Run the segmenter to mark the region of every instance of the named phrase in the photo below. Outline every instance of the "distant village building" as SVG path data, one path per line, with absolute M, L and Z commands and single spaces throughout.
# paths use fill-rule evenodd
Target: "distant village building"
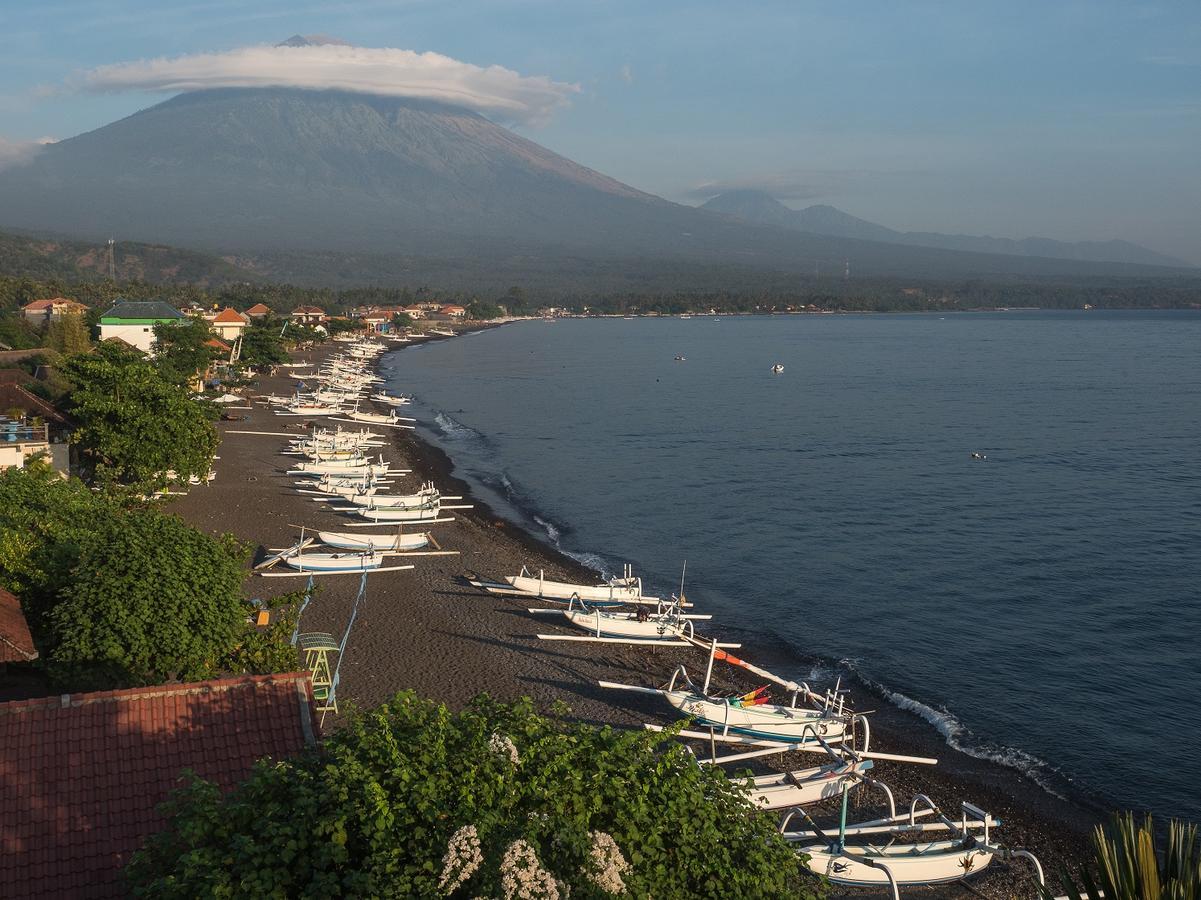
M 377 333 L 389 332 L 392 314 L 381 310 L 377 310 L 366 313 L 361 316 L 361 320 L 366 328 Z
M 245 311 L 246 316 L 253 320 L 258 320 L 270 316 L 272 311 L 271 308 L 262 303 L 257 303 Z
M 463 318 L 466 314 L 466 310 L 464 307 L 457 305 L 447 305 L 442 307 L 439 311 L 441 315 L 456 318 Z
M 153 353 L 154 327 L 159 324 L 178 324 L 185 318 L 180 312 L 162 301 L 148 301 L 142 302 L 120 301 L 100 317 L 100 341 L 117 338 L 146 353 Z
M 27 320 L 32 324 L 40 326 L 65 315 L 84 314 L 88 311 L 87 305 L 65 298 L 58 297 L 49 299 L 35 300 L 23 307 L 22 312 Z
M 248 326 L 249 321 L 246 315 L 239 313 L 231 307 L 226 307 L 217 314 L 212 320 L 212 326 L 216 334 L 223 340 L 234 340 L 239 337 Z
M 404 312 L 414 319 L 424 318 L 426 314 L 426 310 L 422 305 L 415 304 L 404 307 Z
M 0 703 L 0 779 L 5 787 L 5 826 L 0 832 L 0 882 L 7 897 L 126 897 L 129 890 L 120 872 L 145 839 L 167 825 L 159 807 L 180 784 L 180 773 L 186 769 L 226 790 L 247 777 L 258 758 L 284 759 L 316 744 L 314 699 L 309 672 L 262 676 L 247 676 L 92 693 L 69 694 Z
M 22 369 L 0 369 L 0 409 L 6 412 L 0 416 L 0 471 L 12 467 L 24 467 L 30 459 L 40 456 L 63 476 L 69 475 L 70 455 L 68 441 L 72 425 L 70 418 L 55 406 L 25 388 L 22 382 L 29 380 L 28 374 Z M 14 413 L 19 415 L 15 418 L 9 418 Z
M 435 301 L 422 301 L 415 305 L 428 312 L 436 312 L 440 310 L 443 305 L 442 303 Z
M 322 324 L 328 321 L 328 317 L 325 312 L 321 308 L 313 306 L 299 306 L 290 313 L 291 320 L 297 324 L 312 326 Z

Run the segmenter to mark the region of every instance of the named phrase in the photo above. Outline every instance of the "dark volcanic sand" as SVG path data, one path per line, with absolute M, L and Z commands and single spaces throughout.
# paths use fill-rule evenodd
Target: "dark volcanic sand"
M 694 675 L 703 676 L 705 657 L 696 651 L 537 641 L 535 633 L 562 630 L 545 617 L 529 616 L 526 602 L 484 595 L 462 582 L 465 571 L 495 579 L 517 572 L 523 564 L 563 580 L 592 580 L 596 574 L 518 527 L 499 519 L 452 474 L 453 466 L 445 454 L 408 431 L 397 431 L 385 458 L 414 473 L 399 477 L 390 492 L 409 492 L 430 479 L 446 494 L 464 496 L 475 508 L 452 512 L 457 521 L 431 527 L 442 548 L 461 551 L 459 556 L 411 558 L 416 569 L 372 575 L 341 666 L 340 703 L 372 706 L 407 687 L 457 708 L 482 691 L 504 700 L 528 695 L 545 711 L 557 700 L 566 701 L 579 721 L 638 727 L 644 722 L 669 723 L 674 714 L 659 698 L 598 688 L 599 679 L 653 686 L 663 683 L 677 664 L 685 663 Z M 900 808 L 916 793 L 926 793 L 955 819 L 961 799 L 970 800 L 1004 821 L 997 837 L 1008 846 L 1028 848 L 1038 855 L 1051 881 L 1063 860 L 1077 861 L 1087 852 L 1088 832 L 1099 814 L 1053 797 L 1014 770 L 977 760 L 950 749 L 928 724 L 868 693 L 852 697 L 856 709 L 872 710 L 872 749 L 939 758 L 937 767 L 878 762 L 874 774 L 892 788 Z M 293 489 L 297 477 L 283 473 L 300 458 L 281 455 L 286 437 L 228 433 L 241 430 L 303 435 L 308 420 L 278 416 L 257 403 L 242 422 L 223 422 L 216 481 L 173 502 L 171 509 L 196 526 L 212 532 L 229 532 L 260 547 L 287 547 L 296 541 L 298 525 L 340 530 L 349 520 Z M 1027 864 L 995 862 L 981 879 L 938 888 L 906 890 L 906 897 L 1032 897 Z M 318 578 L 319 591 L 303 616 L 303 630 L 343 634 L 359 584 L 355 575 Z M 304 587 L 305 578 L 255 579 L 248 583 L 252 596 L 268 596 Z M 757 651 L 746 636 L 714 624 L 710 629 L 719 638 L 745 641 L 741 654 L 771 669 L 771 652 Z M 261 379 L 256 393 L 289 393 L 294 383 L 285 375 Z M 857 801 L 852 793 L 852 820 L 879 816 L 872 793 Z M 793 754 L 767 763 L 782 768 L 816 764 L 817 756 Z M 338 723 L 333 715 L 324 721 L 327 732 Z M 869 897 L 870 891 L 849 890 L 849 896 Z M 696 600 L 704 585 L 691 592 Z

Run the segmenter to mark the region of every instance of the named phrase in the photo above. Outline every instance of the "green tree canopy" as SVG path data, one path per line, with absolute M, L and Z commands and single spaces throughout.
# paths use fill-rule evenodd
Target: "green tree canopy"
M 287 352 L 279 335 L 280 325 L 271 326 L 255 323 L 243 331 L 240 362 L 249 366 L 269 366 L 287 362 L 289 358 Z
M 87 352 L 92 345 L 90 328 L 81 314 L 67 314 L 51 320 L 45 333 L 45 346 L 67 356 Z
M 504 314 L 504 310 L 497 304 L 484 301 L 474 301 L 467 306 L 467 311 L 470 318 L 478 320 L 488 320 L 498 318 Z
M 215 337 L 210 324 L 202 318 L 193 317 L 179 323 L 161 323 L 154 326 L 155 365 L 166 379 L 176 384 L 190 386 L 209 366 L 214 358 L 214 349 L 206 344 Z
M 61 591 L 48 619 L 56 642 L 49 658 L 60 679 L 76 685 L 107 687 L 196 680 L 214 676 L 241 633 L 247 610 L 241 596 L 245 552 L 232 537 L 213 538 L 156 509 L 127 511 L 98 521 L 78 544 L 78 558 L 69 583 Z
M 71 440 L 80 448 L 82 459 L 90 474 L 98 483 L 130 486 L 142 491 L 160 488 L 170 481 L 169 471 L 179 480 L 208 473 L 219 440 L 212 424 L 217 415 L 212 405 L 193 399 L 185 388 L 167 379 L 139 353 L 112 343 L 101 343 L 93 354 L 74 356 L 61 369 L 74 385 L 69 397 L 69 410 L 78 423 Z
M 754 813 L 742 788 L 715 767 L 700 767 L 682 746 L 659 735 L 564 723 L 534 714 L 528 701 L 502 706 L 482 696 L 458 714 L 406 691 L 371 712 L 359 714 L 325 742 L 324 752 L 257 766 L 249 780 L 227 796 L 205 782 L 194 782 L 174 798 L 171 825 L 135 856 L 128 871 L 137 896 L 170 898 L 327 896 L 414 897 L 532 896 L 598 898 L 624 892 L 636 897 L 816 897 L 819 883 L 802 876 L 800 859 L 776 832 L 771 819 Z M 536 893 L 516 895 L 504 885 L 524 876 Z

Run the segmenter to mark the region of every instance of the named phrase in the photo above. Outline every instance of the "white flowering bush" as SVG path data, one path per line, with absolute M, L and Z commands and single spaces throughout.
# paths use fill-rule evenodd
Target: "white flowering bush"
M 248 780 L 227 795 L 203 781 L 190 782 L 168 805 L 169 826 L 137 853 L 127 872 L 134 896 L 171 898 L 333 896 L 491 898 L 495 900 L 601 900 L 608 898 L 778 897 L 811 900 L 821 892 L 820 883 L 804 875 L 799 858 L 774 829 L 774 819 L 753 810 L 744 789 L 715 768 L 698 766 L 669 735 L 579 725 L 537 715 L 528 701 L 505 705 L 481 696 L 458 714 L 406 691 L 374 710 L 356 714 L 317 751 L 283 762 L 260 763 Z

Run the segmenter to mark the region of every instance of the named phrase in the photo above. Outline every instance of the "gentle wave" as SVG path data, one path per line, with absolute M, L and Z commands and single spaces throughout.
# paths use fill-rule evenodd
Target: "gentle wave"
M 1019 748 L 984 745 L 970 742 L 971 732 L 955 715 L 945 708 L 936 708 L 892 689 L 863 673 L 854 659 L 842 659 L 839 664 L 853 675 L 864 686 L 898 708 L 916 715 L 934 727 L 951 748 L 974 758 L 1015 769 L 1030 779 L 1049 794 L 1066 801 L 1067 797 L 1053 786 L 1050 775 L 1063 777 L 1061 772 L 1045 761 Z

